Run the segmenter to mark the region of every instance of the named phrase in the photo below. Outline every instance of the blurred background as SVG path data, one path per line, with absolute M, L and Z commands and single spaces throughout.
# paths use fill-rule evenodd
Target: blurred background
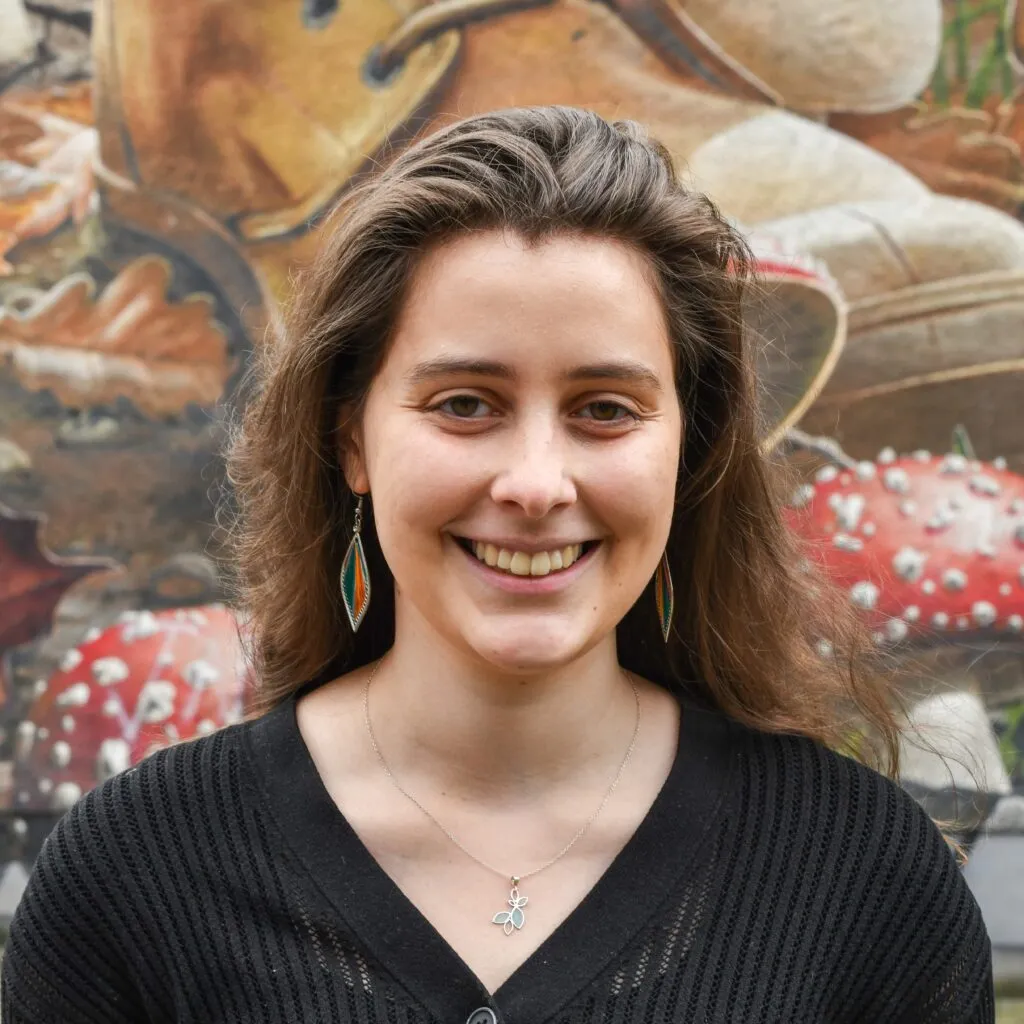
M 747 304 L 762 373 L 769 448 L 780 448 L 803 476 L 789 512 L 812 557 L 828 564 L 893 660 L 916 666 L 899 683 L 914 711 L 901 782 L 935 816 L 953 819 L 971 857 L 965 869 L 993 939 L 1001 1022 L 1024 1021 L 1024 132 L 1024 11 L 1008 0 L 182 0 L 0 0 L 0 933 L 13 912 L 41 843 L 63 812 L 86 791 L 159 747 L 221 728 L 243 714 L 248 684 L 222 576 L 214 508 L 225 488 L 217 450 L 246 365 L 287 305 L 293 273 L 314 255 L 324 214 L 355 179 L 452 117 L 513 105 L 560 102 L 645 122 L 672 152 L 686 181 L 707 192 L 751 239 L 763 284 Z

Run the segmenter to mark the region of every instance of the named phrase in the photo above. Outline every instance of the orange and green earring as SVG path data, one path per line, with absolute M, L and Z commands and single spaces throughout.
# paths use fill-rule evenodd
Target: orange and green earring
M 669 638 L 674 606 L 674 589 L 668 559 L 666 551 L 662 557 L 655 575 L 655 595 L 658 615 L 663 639 L 667 643 Z
M 357 631 L 366 613 L 370 600 L 370 580 L 368 567 L 360 534 L 362 525 L 363 505 L 363 496 L 359 494 L 354 518 L 353 535 L 343 561 L 340 577 L 341 591 L 346 610 L 353 632 Z

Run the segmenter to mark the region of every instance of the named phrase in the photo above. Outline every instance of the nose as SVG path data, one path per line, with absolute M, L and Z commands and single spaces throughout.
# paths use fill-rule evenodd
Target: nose
M 539 415 L 531 418 L 508 435 L 508 444 L 502 452 L 502 467 L 495 477 L 491 490 L 492 499 L 498 504 L 518 506 L 529 518 L 540 519 L 559 506 L 570 505 L 576 501 L 576 488 L 568 463 L 566 449 L 557 427 L 547 417 Z

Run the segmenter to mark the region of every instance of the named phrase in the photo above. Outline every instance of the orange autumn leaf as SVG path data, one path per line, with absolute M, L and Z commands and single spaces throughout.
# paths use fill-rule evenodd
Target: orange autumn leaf
M 132 262 L 96 297 L 96 283 L 86 274 L 73 274 L 47 292 L 23 290 L 6 310 L 0 310 L 0 355 L 8 360 L 22 385 L 34 390 L 49 387 L 70 407 L 111 402 L 121 395 L 130 398 L 139 408 L 155 416 L 180 412 L 186 404 L 213 405 L 219 398 L 231 369 L 224 329 L 213 317 L 213 298 L 197 293 L 176 302 L 165 297 L 171 280 L 171 265 L 161 257 L 147 256 Z

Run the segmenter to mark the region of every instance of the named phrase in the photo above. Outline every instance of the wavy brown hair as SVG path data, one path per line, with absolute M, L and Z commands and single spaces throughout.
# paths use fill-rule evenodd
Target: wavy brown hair
M 763 451 L 767 426 L 759 398 L 752 341 L 743 325 L 743 298 L 756 281 L 749 247 L 706 197 L 680 185 L 669 153 L 633 121 L 608 122 L 592 112 L 560 106 L 503 110 L 461 120 L 421 139 L 346 194 L 325 230 L 322 252 L 300 279 L 283 329 L 259 354 L 251 370 L 252 393 L 232 433 L 227 460 L 236 516 L 231 527 L 239 601 L 249 615 L 248 638 L 258 684 L 252 714 L 266 712 L 308 681 L 332 678 L 382 655 L 394 640 L 393 580 L 377 543 L 370 506 L 364 531 L 373 590 L 371 607 L 358 635 L 347 624 L 338 581 L 355 505 L 338 463 L 346 416 L 356 418 L 391 338 L 407 290 L 425 251 L 461 233 L 505 228 L 531 244 L 560 233 L 616 239 L 643 255 L 665 308 L 685 422 L 675 513 L 667 549 L 677 597 L 671 642 L 661 639 L 650 585 L 616 629 L 622 666 L 759 729 L 801 734 L 848 753 L 851 732 L 863 737 L 856 756 L 893 778 L 898 773 L 898 729 L 890 684 L 856 611 L 803 557 L 782 510 L 796 476 L 781 456 Z

